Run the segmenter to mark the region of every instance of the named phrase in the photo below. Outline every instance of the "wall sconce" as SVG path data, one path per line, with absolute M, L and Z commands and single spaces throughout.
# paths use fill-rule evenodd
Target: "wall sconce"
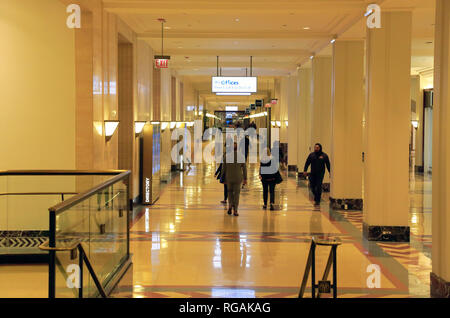
M 104 121 L 105 129 L 105 135 L 106 141 L 109 141 L 111 139 L 115 132 L 119 124 L 119 121 L 110 120 L 106 120 Z
M 413 127 L 417 129 L 419 125 L 419 121 L 417 120 L 412 120 L 411 123 Z
M 175 128 L 177 123 L 175 122 L 170 122 L 170 128 L 171 130 Z
M 145 121 L 135 121 L 135 135 L 136 137 L 140 135 L 142 133 L 143 129 L 147 122 Z
M 188 122 L 186 123 L 187 127 L 193 127 L 194 126 L 194 122 Z
M 274 127 L 276 123 L 274 122 L 276 121 L 271 121 L 271 125 Z
M 276 121 L 276 125 L 279 127 L 281 127 L 281 121 Z
M 287 128 L 288 126 L 288 121 L 285 121 L 285 124 Z
M 163 131 L 169 126 L 169 122 L 162 122 L 161 125 L 161 130 Z
M 183 122 L 177 122 L 176 124 L 176 128 L 181 128 L 181 127 L 183 124 Z

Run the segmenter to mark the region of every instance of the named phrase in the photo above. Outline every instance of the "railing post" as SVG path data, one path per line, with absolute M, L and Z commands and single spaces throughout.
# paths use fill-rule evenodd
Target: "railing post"
M 127 258 L 129 258 L 130 252 L 130 218 L 132 214 L 133 208 L 133 203 L 131 199 L 130 201 L 130 175 L 128 175 L 127 186 L 126 199 L 127 211 L 126 216 L 127 214 L 127 223 L 126 227 L 127 235 Z
M 54 299 L 56 290 L 56 252 L 53 250 L 49 250 L 49 286 L 48 295 L 50 299 Z M 55 212 L 51 211 L 49 213 L 49 247 L 56 248 L 55 230 L 56 222 Z
M 79 289 L 79 298 L 83 298 L 83 268 L 84 250 L 83 248 L 79 248 L 81 247 L 81 242 L 77 247 L 79 251 L 79 265 L 80 271 L 79 280 L 80 284 Z
M 337 245 L 335 245 L 332 247 L 333 257 L 333 298 L 337 298 Z
M 311 245 L 312 253 L 312 266 L 311 270 L 312 282 L 311 291 L 312 289 L 312 298 L 315 298 L 315 251 L 316 245 L 314 241 L 312 241 L 312 247 Z

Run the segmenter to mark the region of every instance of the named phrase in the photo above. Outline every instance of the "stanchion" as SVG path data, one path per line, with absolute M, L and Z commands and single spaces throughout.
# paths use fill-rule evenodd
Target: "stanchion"
M 311 271 L 311 290 L 312 298 L 320 298 L 321 294 L 328 293 L 333 289 L 333 298 L 337 298 L 337 247 L 342 244 L 342 241 L 338 238 L 322 236 L 322 237 L 312 237 L 308 258 L 299 293 L 299 298 L 303 298 L 306 288 L 307 280 Z M 315 250 L 317 246 L 331 246 L 330 252 L 323 276 L 321 281 L 317 285 L 315 280 L 316 270 Z M 331 267 L 333 265 L 333 283 L 327 280 Z M 316 288 L 318 290 L 316 296 Z

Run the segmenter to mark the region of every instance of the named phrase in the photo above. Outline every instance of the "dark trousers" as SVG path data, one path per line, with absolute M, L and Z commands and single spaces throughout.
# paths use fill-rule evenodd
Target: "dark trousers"
M 276 183 L 274 182 L 270 182 L 264 181 L 262 182 L 263 188 L 263 195 L 264 205 L 267 205 L 268 193 L 270 190 L 270 203 L 273 204 L 275 200 L 275 189 Z
M 309 180 L 310 189 L 314 196 L 314 200 L 316 203 L 320 203 L 321 199 L 322 190 L 322 186 L 324 175 L 310 175 Z
M 224 184 L 224 201 L 227 201 L 228 195 L 227 186 L 228 185 Z

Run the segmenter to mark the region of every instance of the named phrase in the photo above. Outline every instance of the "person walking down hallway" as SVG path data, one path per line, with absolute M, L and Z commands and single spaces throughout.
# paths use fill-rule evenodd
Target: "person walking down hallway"
M 224 156 L 223 165 L 221 173 L 221 178 L 223 175 L 227 187 L 229 208 L 227 212 L 229 214 L 233 213 L 236 216 L 238 216 L 238 210 L 240 194 L 241 184 L 247 184 L 247 172 L 246 163 L 238 163 L 237 148 L 237 144 L 235 141 L 234 146 L 234 158 L 233 162 L 226 162 L 226 153 Z
M 320 205 L 322 190 L 322 184 L 325 173 L 325 166 L 330 174 L 330 163 L 329 158 L 327 154 L 323 152 L 321 143 L 316 143 L 314 147 L 314 151 L 308 157 L 305 164 L 303 174 L 306 175 L 309 167 L 311 164 L 311 170 L 310 174 L 309 179 L 310 188 L 314 196 L 314 200 L 316 205 Z
M 269 161 L 260 163 L 260 173 L 259 177 L 262 183 L 263 187 L 263 200 L 264 202 L 263 209 L 267 209 L 268 192 L 270 191 L 270 210 L 274 210 L 275 196 L 275 190 L 276 184 L 280 183 L 283 180 L 277 166 L 276 173 L 264 173 L 263 168 L 266 167 L 266 168 L 271 167 L 272 163 L 272 159 L 270 150 L 268 148 L 268 155 L 270 159 Z

